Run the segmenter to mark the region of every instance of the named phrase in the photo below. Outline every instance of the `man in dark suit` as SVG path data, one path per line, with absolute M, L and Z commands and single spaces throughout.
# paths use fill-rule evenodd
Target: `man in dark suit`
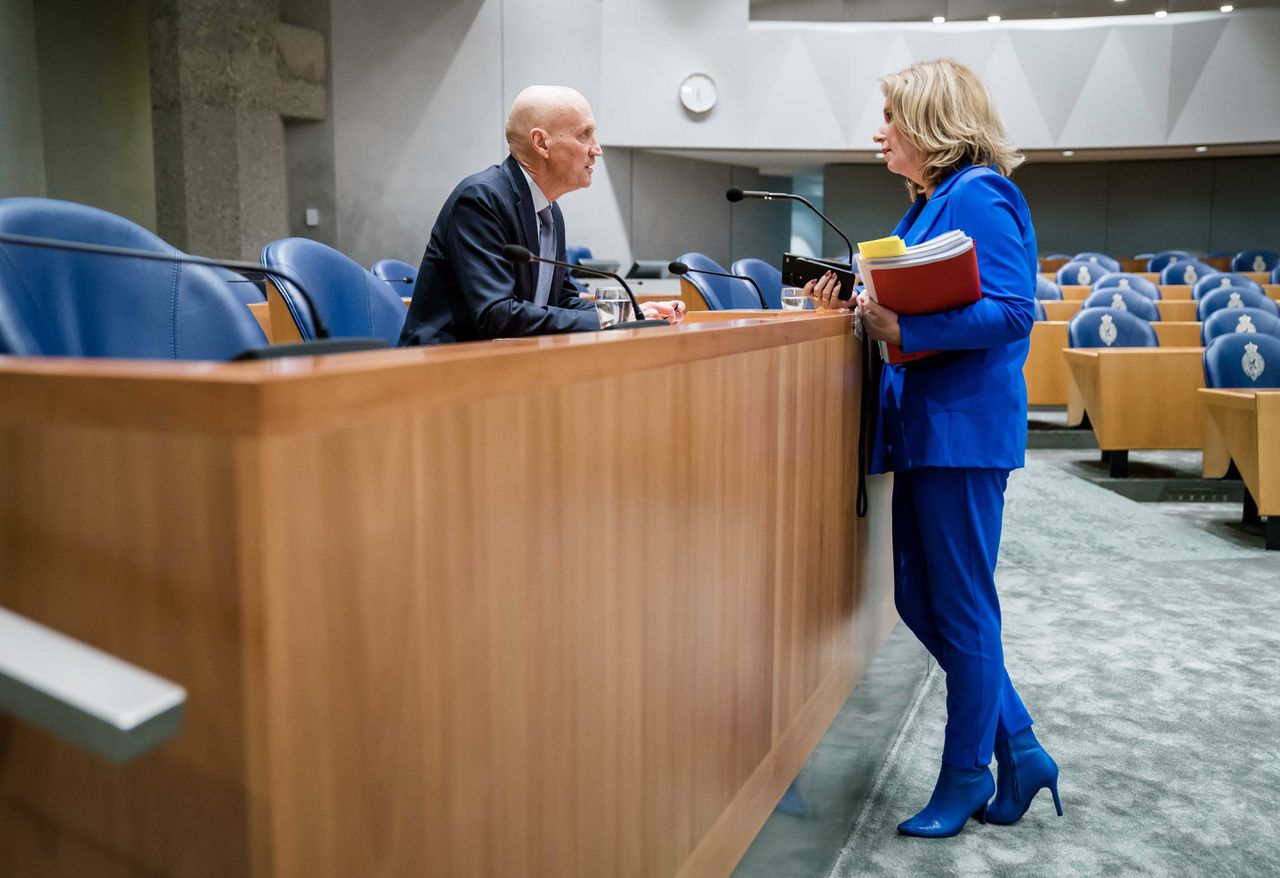
M 578 298 L 564 268 L 544 264 L 512 265 L 500 256 L 503 247 L 514 242 L 545 258 L 565 260 L 565 227 L 557 198 L 591 184 L 595 161 L 603 153 L 595 137 L 595 120 L 585 97 L 571 88 L 532 85 L 513 101 L 505 133 L 511 154 L 504 162 L 464 179 L 450 195 L 439 214 L 426 249 L 399 344 L 405 346 L 595 330 L 600 328 L 594 305 Z M 683 302 L 643 304 L 644 315 L 677 322 L 683 317 Z

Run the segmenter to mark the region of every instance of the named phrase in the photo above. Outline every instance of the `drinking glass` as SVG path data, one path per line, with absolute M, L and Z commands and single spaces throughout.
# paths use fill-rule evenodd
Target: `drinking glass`
M 808 297 L 806 296 L 802 287 L 787 286 L 782 288 L 781 293 L 781 306 L 782 310 L 803 310 L 810 307 Z
M 630 301 L 622 287 L 598 287 L 595 292 L 595 305 L 601 328 L 605 329 L 618 323 L 632 320 L 632 309 Z

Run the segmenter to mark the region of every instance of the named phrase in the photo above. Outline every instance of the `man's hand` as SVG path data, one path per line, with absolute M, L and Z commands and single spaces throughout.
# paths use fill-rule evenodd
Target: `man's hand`
M 685 304 L 680 299 L 662 302 L 648 302 L 640 304 L 644 319 L 662 319 L 671 324 L 676 324 L 682 321 L 685 314 Z
M 876 303 L 864 292 L 856 297 L 857 309 L 854 313 L 860 317 L 864 330 L 870 338 L 901 346 L 902 337 L 898 314 Z

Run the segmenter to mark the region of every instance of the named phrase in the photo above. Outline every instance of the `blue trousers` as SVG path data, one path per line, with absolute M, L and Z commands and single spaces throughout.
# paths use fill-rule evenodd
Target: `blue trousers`
M 1005 738 L 1033 724 L 1005 669 L 1001 639 L 1001 616 L 994 580 L 1008 472 L 1000 469 L 931 468 L 895 472 L 893 496 L 893 548 L 895 568 L 895 602 L 900 617 L 934 657 L 946 675 L 948 708 L 942 762 L 965 768 L 989 766 L 996 737 Z

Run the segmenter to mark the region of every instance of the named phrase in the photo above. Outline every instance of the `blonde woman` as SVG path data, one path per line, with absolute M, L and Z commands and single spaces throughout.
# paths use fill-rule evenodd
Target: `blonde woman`
M 947 714 L 941 770 L 926 808 L 897 826 L 903 835 L 953 837 L 971 817 L 1003 825 L 1018 822 L 1039 789 L 1050 788 L 1059 815 L 1058 768 L 1031 732 L 1032 720 L 1004 669 L 999 605 L 994 580 L 1008 472 L 1023 466 L 1026 440 L 1026 389 L 1021 370 L 1028 352 L 1037 266 L 1035 234 L 1025 199 L 1007 175 L 1024 160 L 1011 146 L 984 86 L 968 68 L 949 59 L 917 64 L 879 80 L 885 97 L 884 122 L 874 137 L 889 170 L 905 178 L 912 205 L 894 231 L 912 245 L 959 228 L 975 240 L 983 297 L 973 305 L 937 314 L 900 317 L 860 294 L 855 301 L 868 335 L 900 345 L 904 351 L 937 350 L 944 354 L 900 366 L 883 367 L 878 432 L 871 451 L 871 472 L 894 471 L 893 530 L 896 605 L 900 615 L 947 674 Z M 834 275 L 809 286 L 821 306 L 840 307 Z M 998 784 L 988 768 L 994 751 L 998 766 Z

